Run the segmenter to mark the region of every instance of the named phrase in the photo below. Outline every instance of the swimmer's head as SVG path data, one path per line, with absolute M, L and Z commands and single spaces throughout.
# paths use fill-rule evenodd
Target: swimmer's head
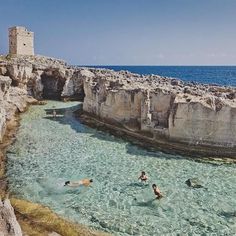
M 93 179 L 90 179 L 91 184 L 93 181 Z
M 143 174 L 141 175 L 145 175 L 146 174 L 145 171 L 140 172 Z
M 66 181 L 64 185 L 64 186 L 68 186 L 66 185 L 70 184 L 70 181 Z
M 152 187 L 153 189 L 157 187 L 156 184 L 153 184 Z

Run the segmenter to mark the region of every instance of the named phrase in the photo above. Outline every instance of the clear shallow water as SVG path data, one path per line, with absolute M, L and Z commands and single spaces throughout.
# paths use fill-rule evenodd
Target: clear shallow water
M 66 103 L 58 102 L 50 102 L 45 106 L 32 106 L 27 113 L 23 114 L 20 128 L 17 137 L 17 141 L 10 147 L 8 155 L 8 176 L 10 187 L 10 191 L 19 197 L 46 205 L 60 214 L 72 220 L 119 235 L 211 235 L 236 235 L 236 165 L 214 165 L 196 162 L 177 156 L 148 151 L 105 133 L 87 127 L 81 124 L 72 117 L 70 110 L 76 109 L 79 103 L 73 102 Z M 74 189 L 62 185 L 67 180 L 77 180 L 82 178 L 93 178 L 94 182 L 91 188 L 82 187 Z M 191 189 L 183 182 L 190 177 L 198 177 L 207 189 Z M 50 109 L 54 106 L 58 108 L 65 108 L 65 116 L 53 119 L 46 116 L 45 109 Z M 164 198 L 160 200 L 155 200 L 151 187 L 151 183 L 156 183 L 164 194 Z M 145 170 L 150 178 L 147 185 L 139 183 L 137 179 L 141 170 Z
M 127 70 L 134 73 L 143 74 L 155 74 L 163 76 L 172 77 L 181 79 L 185 81 L 192 81 L 200 83 L 211 84 L 217 84 L 221 85 L 236 86 L 236 66 L 94 66 L 92 67 L 112 69 L 116 71 L 123 70 Z

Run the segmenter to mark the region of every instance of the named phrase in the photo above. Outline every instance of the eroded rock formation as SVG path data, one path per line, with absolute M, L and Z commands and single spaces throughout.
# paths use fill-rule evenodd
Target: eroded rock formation
M 140 75 L 124 71 L 116 72 L 104 69 L 82 68 L 68 66 L 64 61 L 38 56 L 21 56 L 16 58 L 0 57 L 0 144 L 2 141 L 8 125 L 13 119 L 16 113 L 24 111 L 29 103 L 33 103 L 38 99 L 68 99 L 83 100 L 83 111 L 90 117 L 96 118 L 95 122 L 101 121 L 105 124 L 109 124 L 109 128 L 119 128 L 134 136 L 154 145 L 177 150 L 181 149 L 185 152 L 191 151 L 222 156 L 236 157 L 236 88 L 213 85 L 205 85 L 193 83 L 185 83 L 179 80 L 153 75 Z M 22 235 L 14 217 L 14 213 L 8 200 L 0 203 L 0 212 L 2 216 L 0 220 L 0 229 L 2 233 L 8 230 L 9 235 Z M 3 178 L 3 172 L 2 158 L 1 160 L 1 182 Z M 9 222 L 8 215 L 11 219 Z
M 0 235 L 7 236 L 22 236 L 22 232 L 19 224 L 17 221 L 15 216 L 13 207 L 12 207 L 10 202 L 9 199 L 5 199 L 4 201 L 0 200 Z
M 205 85 L 193 83 L 186 83 L 173 79 L 153 75 L 149 76 L 141 76 L 127 72 L 115 72 L 107 70 L 90 70 L 90 72 L 84 81 L 84 88 L 85 96 L 83 110 L 109 122 L 118 123 L 126 128 L 136 131 L 148 133 L 154 140 L 163 139 L 167 141 L 190 144 L 196 146 L 227 147 L 235 153 L 236 141 L 236 103 L 235 96 L 236 92 L 235 88 Z
M 82 68 L 69 66 L 63 61 L 38 56 L 34 57 L 24 56 L 3 61 L 0 65 L 0 73 L 5 79 L 10 78 L 12 82 L 10 88 L 21 89 L 37 99 L 49 98 L 52 99 L 76 99 L 84 100 L 83 109 L 86 113 L 96 117 L 109 123 L 121 126 L 131 131 L 147 135 L 155 140 L 165 140 L 165 142 L 175 142 L 195 146 L 222 147 L 227 148 L 234 152 L 236 147 L 236 89 L 233 87 L 228 87 L 213 85 L 205 85 L 194 83 L 188 83 L 175 79 L 153 75 L 139 75 L 125 71 L 115 72 L 111 70 L 104 69 Z

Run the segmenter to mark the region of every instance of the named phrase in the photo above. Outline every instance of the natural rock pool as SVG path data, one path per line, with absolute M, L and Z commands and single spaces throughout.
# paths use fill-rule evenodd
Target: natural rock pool
M 72 111 L 78 109 L 79 103 L 75 102 L 62 103 L 62 102 L 49 101 L 46 106 L 33 106 L 23 115 L 16 142 L 9 148 L 7 170 L 10 192 L 19 197 L 48 206 L 57 213 L 69 219 L 97 229 L 101 229 L 119 235 L 211 235 L 236 235 L 236 164 L 211 164 L 198 162 L 178 156 L 148 151 L 106 133 L 87 127 L 80 123 L 72 115 Z M 62 186 L 66 180 L 78 180 L 84 178 L 90 178 L 94 180 L 92 187 L 81 187 L 74 189 Z M 193 189 L 188 187 L 185 183 L 186 179 L 196 177 L 200 179 L 205 188 Z M 160 200 L 155 200 L 151 186 L 154 182 L 159 186 L 165 197 Z M 45 114 L 47 109 L 54 108 L 62 108 L 62 116 L 54 118 Z M 138 182 L 139 173 L 144 169 L 149 177 L 148 185 Z

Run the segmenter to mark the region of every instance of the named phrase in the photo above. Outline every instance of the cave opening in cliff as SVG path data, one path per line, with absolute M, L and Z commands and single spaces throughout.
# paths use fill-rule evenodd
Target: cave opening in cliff
M 76 100 L 83 102 L 85 97 L 85 93 L 83 87 L 84 86 L 81 86 L 80 91 L 78 92 L 78 96 L 77 94 L 75 101 Z
M 63 90 L 63 88 L 65 84 L 65 78 L 59 77 L 61 76 L 48 75 L 45 73 L 41 75 L 41 80 L 43 87 L 43 93 L 42 95 L 44 99 L 61 100 L 61 94 Z

